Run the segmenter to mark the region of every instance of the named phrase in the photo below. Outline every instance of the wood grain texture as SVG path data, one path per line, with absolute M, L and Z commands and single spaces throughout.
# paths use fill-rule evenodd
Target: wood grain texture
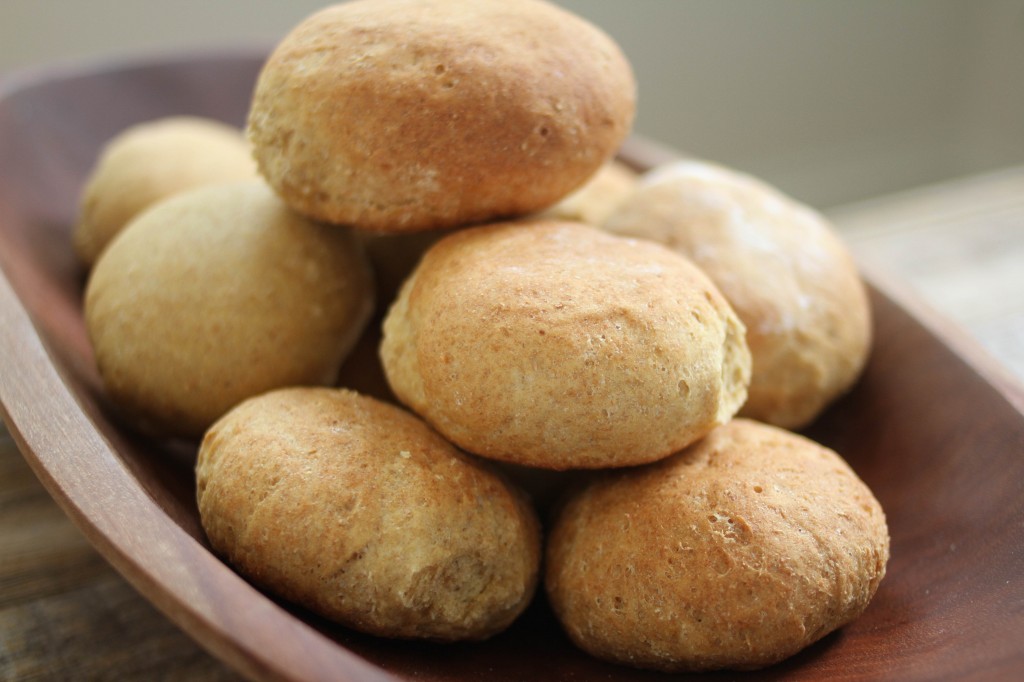
M 81 318 L 82 275 L 71 256 L 69 234 L 78 187 L 102 142 L 130 123 L 172 113 L 190 113 L 240 123 L 261 56 L 256 53 L 179 58 L 75 73 L 47 74 L 7 86 L 0 94 L 0 407 L 14 439 L 43 485 L 94 546 L 153 605 L 224 662 L 253 680 L 487 679 L 492 680 L 565 679 L 652 680 L 663 676 L 600 663 L 573 648 L 555 623 L 542 597 L 505 633 L 487 642 L 446 646 L 383 640 L 355 633 L 279 603 L 251 587 L 209 551 L 197 522 L 191 466 L 196 444 L 152 442 L 131 434 L 113 417 L 100 389 Z M 778 667 L 749 674 L 702 675 L 694 679 L 862 679 L 882 676 L 901 679 L 998 679 L 1024 668 L 1024 597 L 1019 580 L 1024 571 L 1024 424 L 1017 384 L 1005 376 L 995 382 L 989 363 L 968 343 L 950 343 L 940 321 L 920 321 L 910 301 L 876 287 L 872 292 L 878 341 L 863 381 L 807 432 L 844 455 L 877 495 L 888 514 L 893 543 L 889 573 L 864 617 Z M 625 151 L 639 168 L 664 159 L 664 151 L 637 144 Z M 90 593 L 121 613 L 137 608 L 97 585 Z M 64 536 L 62 551 L 75 552 L 76 538 Z
M 138 681 L 160 679 L 187 679 L 202 682 L 224 682 L 241 679 L 239 675 L 208 654 L 148 603 L 101 557 L 47 494 L 4 430 L 0 427 L 0 648 L 0 680 L 63 680 L 74 679 Z

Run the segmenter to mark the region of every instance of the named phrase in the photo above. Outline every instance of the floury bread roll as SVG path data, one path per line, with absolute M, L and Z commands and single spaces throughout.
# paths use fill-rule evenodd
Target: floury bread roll
M 143 123 L 125 130 L 107 143 L 96 165 L 91 171 L 80 198 L 79 217 L 73 233 L 73 242 L 77 255 L 84 264 L 91 267 L 109 242 L 141 211 L 158 201 L 188 189 L 214 183 L 238 181 L 257 177 L 256 164 L 240 130 L 217 121 L 197 117 L 177 116 Z
M 162 435 L 197 437 L 228 409 L 247 397 L 285 385 L 334 383 L 340 366 L 362 330 L 373 308 L 372 282 L 365 257 L 349 230 L 316 224 L 289 211 L 261 180 L 194 189 L 161 202 L 138 217 L 113 241 L 94 267 L 85 295 L 85 320 L 101 376 L 111 401 L 141 430 Z
M 247 130 L 262 173 L 290 207 L 313 218 L 383 232 L 404 232 L 447 227 L 543 210 L 577 188 L 614 154 L 632 126 L 635 106 L 635 83 L 631 68 L 618 46 L 604 33 L 581 18 L 541 0 L 358 0 L 326 8 L 306 19 L 283 39 L 264 65 L 255 89 Z
M 654 465 L 606 475 L 574 495 L 563 508 L 548 537 L 545 581 L 551 604 L 573 641 L 595 656 L 630 665 L 673 672 L 757 668 L 779 662 L 862 614 L 884 576 L 889 553 L 889 537 L 883 510 L 871 492 L 836 453 L 799 436 L 767 425 L 738 418 L 688 449 Z
M 707 277 L 684 258 L 654 243 L 618 238 L 579 223 L 535 219 L 460 230 L 433 245 L 407 281 L 385 320 L 381 354 L 387 378 L 397 397 L 460 447 L 480 455 L 523 465 L 553 469 L 615 467 L 649 462 L 673 453 L 730 419 L 745 399 L 750 367 L 742 324 Z
M 717 285 L 745 324 L 754 366 L 748 398 L 741 415 L 789 428 L 801 428 L 813 420 L 824 408 L 853 385 L 867 362 L 872 336 L 870 310 L 866 290 L 848 249 L 822 216 L 750 176 L 702 162 L 686 161 L 651 170 L 632 194 L 620 203 L 603 225 L 614 234 L 657 241 L 692 259 Z
M 464 455 L 408 412 L 349 391 L 320 388 L 297 388 L 275 391 L 244 402 L 219 421 L 205 436 L 197 461 L 197 498 L 202 523 L 213 547 L 254 582 L 332 620 L 381 636 L 443 640 L 483 639 L 505 629 L 529 603 L 539 577 L 540 526 L 525 498 L 479 461 Z

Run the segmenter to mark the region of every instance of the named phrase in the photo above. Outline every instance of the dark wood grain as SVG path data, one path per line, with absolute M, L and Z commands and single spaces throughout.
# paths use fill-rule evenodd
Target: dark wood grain
M 509 680 L 560 679 L 656 680 L 664 676 L 601 663 L 572 648 L 554 621 L 541 595 L 512 629 L 486 643 L 443 646 L 383 640 L 355 633 L 279 603 L 251 587 L 209 551 L 199 527 L 192 486 L 193 443 L 159 443 L 140 438 L 123 429 L 104 400 L 87 343 L 80 305 L 83 277 L 71 255 L 68 236 L 82 179 L 104 141 L 131 123 L 173 113 L 191 113 L 241 123 L 261 57 L 260 53 L 175 58 L 72 73 L 44 74 L 7 85 L 0 96 L 0 404 L 15 441 L 48 491 L 108 561 L 160 610 L 213 653 L 252 679 L 282 680 L 467 679 Z M 869 610 L 859 620 L 774 669 L 742 675 L 703 675 L 698 679 L 867 679 L 996 679 L 1020 673 L 1024 665 L 1024 427 L 1017 385 L 988 366 L 969 344 L 950 340 L 938 323 L 923 319 L 903 297 L 890 295 L 884 285 L 873 289 L 877 344 L 862 382 L 808 431 L 844 455 L 876 493 L 888 514 L 893 542 L 890 570 Z M 645 167 L 669 157 L 656 145 L 634 140 L 623 153 L 634 166 Z
M 117 680 L 121 682 L 146 682 L 156 679 L 185 679 L 197 682 L 232 682 L 242 678 L 213 658 L 146 602 L 93 548 L 56 505 L 37 480 L 5 431 L 0 427 L 0 626 L 0 680 Z

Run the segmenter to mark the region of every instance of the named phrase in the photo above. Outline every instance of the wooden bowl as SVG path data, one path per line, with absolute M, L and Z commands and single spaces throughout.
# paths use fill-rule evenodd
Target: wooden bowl
M 339 627 L 270 597 L 249 585 L 211 552 L 200 529 L 193 491 L 194 443 L 154 443 L 125 430 L 111 414 L 100 385 L 83 324 L 81 300 L 85 276 L 72 256 L 69 235 L 83 178 L 106 140 L 131 123 L 173 114 L 203 115 L 242 125 L 263 52 L 242 51 L 28 75 L 8 83 L 0 92 L 0 398 L 4 419 L 24 455 L 51 494 L 101 552 L 147 598 L 210 651 L 253 679 L 296 680 L 468 679 L 509 680 L 557 679 L 654 680 L 665 676 L 602 663 L 573 648 L 555 622 L 542 595 L 511 629 L 487 642 L 446 646 L 378 639 Z M 700 675 L 700 679 L 1008 678 L 1024 668 L 1024 393 L 960 335 L 872 277 L 877 344 L 862 382 L 807 432 L 844 455 L 877 495 L 889 516 L 893 559 L 875 599 L 862 618 L 773 669 L 746 674 Z M 643 169 L 670 157 L 657 145 L 634 139 L 622 153 L 626 160 Z

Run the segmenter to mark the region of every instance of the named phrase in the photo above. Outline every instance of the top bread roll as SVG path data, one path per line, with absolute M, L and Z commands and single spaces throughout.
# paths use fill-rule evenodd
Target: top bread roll
M 385 319 L 381 355 L 386 375 L 397 397 L 460 447 L 488 458 L 549 469 L 576 469 L 625 466 L 654 461 L 675 452 L 731 418 L 745 399 L 751 364 L 742 324 L 709 279 L 686 259 L 658 245 L 642 241 L 617 238 L 580 223 L 536 219 L 458 230 L 430 248 L 405 284 Z
M 73 235 L 74 248 L 81 262 L 90 268 L 110 241 L 136 216 L 154 203 L 189 189 L 214 183 L 231 182 L 257 178 L 256 166 L 249 147 L 239 129 L 217 121 L 198 117 L 176 116 L 147 122 L 128 128 L 107 143 L 84 188 L 80 199 L 79 216 Z
M 693 260 L 717 285 L 745 324 L 752 357 L 752 376 L 748 400 L 739 414 L 794 430 L 809 424 L 829 404 L 854 384 L 867 360 L 872 336 L 869 304 L 865 288 L 849 251 L 823 216 L 751 176 L 703 162 L 687 161 L 659 167 L 643 178 L 636 192 L 619 204 L 603 226 L 615 234 L 649 239 L 666 245 Z
M 403 232 L 446 227 L 543 210 L 577 188 L 613 155 L 631 127 L 635 105 L 635 81 L 626 57 L 608 36 L 586 21 L 541 0 L 360 0 L 329 7 L 309 17 L 286 36 L 266 62 L 256 86 L 247 129 L 262 174 L 292 209 L 317 219 L 382 232 Z

